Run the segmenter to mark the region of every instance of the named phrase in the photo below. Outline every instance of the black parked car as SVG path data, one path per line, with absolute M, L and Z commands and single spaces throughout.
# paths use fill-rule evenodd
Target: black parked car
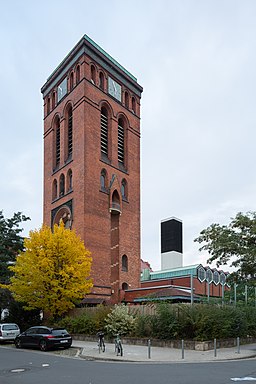
M 24 332 L 17 336 L 14 341 L 16 348 L 28 347 L 35 348 L 40 348 L 41 351 L 45 351 L 49 349 L 58 348 L 62 348 L 66 349 L 70 347 L 72 343 L 72 338 L 66 330 L 62 328 L 51 328 L 44 326 L 35 326 L 28 329 Z

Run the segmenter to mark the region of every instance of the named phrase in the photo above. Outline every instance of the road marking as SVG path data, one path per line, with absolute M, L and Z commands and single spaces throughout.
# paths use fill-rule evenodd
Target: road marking
M 42 367 L 49 367 L 49 364 L 42 364 Z
M 15 369 L 11 370 L 12 373 L 16 373 L 23 372 L 26 370 L 24 369 Z
M 232 381 L 256 381 L 256 377 L 243 377 L 241 378 L 231 378 Z

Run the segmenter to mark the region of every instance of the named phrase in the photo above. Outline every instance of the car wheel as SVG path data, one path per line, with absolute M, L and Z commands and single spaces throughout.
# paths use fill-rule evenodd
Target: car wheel
M 16 341 L 15 339 L 15 344 L 16 348 L 21 348 L 22 347 L 21 342 L 20 338 L 19 340 L 18 338 Z
M 47 342 L 43 339 L 41 340 L 40 341 L 39 346 L 41 351 L 47 351 Z

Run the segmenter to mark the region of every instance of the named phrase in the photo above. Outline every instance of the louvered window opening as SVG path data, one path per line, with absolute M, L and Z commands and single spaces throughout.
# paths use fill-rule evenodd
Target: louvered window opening
M 70 157 L 72 156 L 73 146 L 73 124 L 72 109 L 69 113 L 68 120 L 68 157 Z
M 102 112 L 101 115 L 101 152 L 108 156 L 108 120 L 107 116 L 105 116 Z
M 57 127 L 56 134 L 56 165 L 57 167 L 60 163 L 60 127 Z
M 118 161 L 123 164 L 124 162 L 124 129 L 122 125 L 118 124 Z

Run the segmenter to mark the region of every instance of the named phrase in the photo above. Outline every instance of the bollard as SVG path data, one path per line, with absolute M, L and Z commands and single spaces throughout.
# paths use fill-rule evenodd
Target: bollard
M 149 338 L 148 343 L 148 358 L 151 359 L 151 342 Z
M 217 355 L 217 352 L 216 339 L 214 339 L 214 357 L 218 356 Z
M 184 340 L 181 341 L 182 349 L 182 359 L 184 359 Z
M 237 337 L 237 353 L 240 354 L 240 339 L 241 338 Z

